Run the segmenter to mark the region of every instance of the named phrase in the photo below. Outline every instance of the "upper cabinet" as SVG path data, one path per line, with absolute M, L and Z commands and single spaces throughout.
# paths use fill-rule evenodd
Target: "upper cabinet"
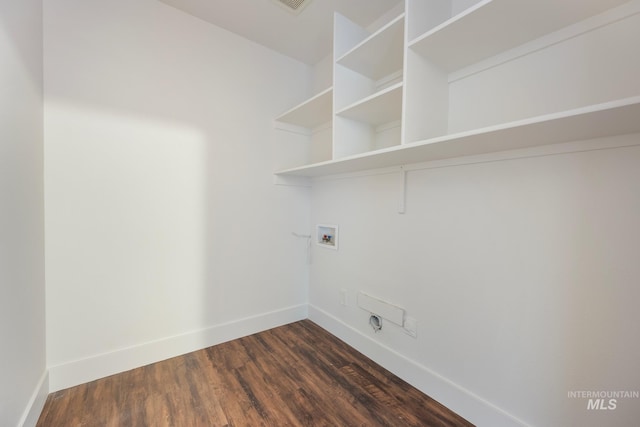
M 640 132 L 640 55 L 635 54 L 640 36 L 640 0 L 405 0 L 405 11 L 372 33 L 337 14 L 334 24 L 333 87 L 280 117 L 278 121 L 298 120 L 296 124 L 312 130 L 324 125 L 324 136 L 316 143 L 311 130 L 309 149 L 319 154 L 307 156 L 276 173 L 311 176 L 339 173 L 453 157 L 623 134 Z M 318 102 L 323 105 L 320 112 L 309 109 Z

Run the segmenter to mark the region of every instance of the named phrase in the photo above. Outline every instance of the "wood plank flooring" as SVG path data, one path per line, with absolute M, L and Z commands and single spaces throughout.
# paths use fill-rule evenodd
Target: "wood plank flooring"
M 310 321 L 305 320 L 257 334 L 50 394 L 36 427 L 102 426 L 106 427 L 153 426 L 195 427 L 204 426 L 473 426 L 465 420 L 387 371 Z

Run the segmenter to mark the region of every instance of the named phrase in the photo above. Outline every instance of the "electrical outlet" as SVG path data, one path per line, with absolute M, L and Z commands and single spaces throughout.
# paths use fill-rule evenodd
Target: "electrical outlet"
M 348 304 L 348 293 L 346 289 L 341 289 L 340 292 L 340 304 L 343 306 L 347 306 Z
M 403 328 L 405 333 L 410 336 L 416 338 L 417 338 L 417 320 L 414 318 L 410 317 L 406 317 L 404 320 L 404 324 Z

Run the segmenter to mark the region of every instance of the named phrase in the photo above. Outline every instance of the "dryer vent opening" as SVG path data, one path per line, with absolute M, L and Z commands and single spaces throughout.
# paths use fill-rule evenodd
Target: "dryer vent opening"
M 370 316 L 369 323 L 370 325 L 376 333 L 382 329 L 382 321 L 381 317 L 377 315 L 372 313 Z

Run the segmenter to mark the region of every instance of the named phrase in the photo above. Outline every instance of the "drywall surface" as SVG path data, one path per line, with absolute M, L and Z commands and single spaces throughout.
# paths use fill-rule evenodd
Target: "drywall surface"
M 19 2 L 0 2 L 0 397 L 0 426 L 14 426 L 24 423 L 33 407 L 36 413 L 41 409 L 38 392 L 41 380 L 45 375 L 45 318 L 43 196 L 42 32 L 42 5 L 40 1 L 27 0 Z
M 590 142 L 589 151 L 558 154 L 544 153 L 552 148 L 523 151 L 522 158 L 483 156 L 469 163 L 435 162 L 420 170 L 407 171 L 406 214 L 397 213 L 402 194 L 400 172 L 345 178 L 315 179 L 312 196 L 312 222 L 336 224 L 340 227 L 340 246 L 337 252 L 314 246 L 310 291 L 310 316 L 354 345 L 478 425 L 593 426 L 630 426 L 640 420 L 640 398 L 618 398 L 612 410 L 608 396 L 600 407 L 588 409 L 589 398 L 572 392 L 638 391 L 640 387 L 640 341 L 637 331 L 637 302 L 640 298 L 640 226 L 640 134 Z M 359 290 L 403 308 L 417 323 L 417 339 L 405 334 L 402 328 L 386 321 L 378 334 L 368 325 L 369 313 L 357 307 L 355 299 Z
M 310 89 L 309 67 L 154 0 L 127 1 L 53 0 L 45 3 L 45 148 L 48 357 L 53 390 L 220 341 L 305 317 L 308 273 L 305 243 L 291 233 L 309 234 L 309 189 L 272 185 L 276 136 L 272 119 L 298 101 L 296 96 Z

